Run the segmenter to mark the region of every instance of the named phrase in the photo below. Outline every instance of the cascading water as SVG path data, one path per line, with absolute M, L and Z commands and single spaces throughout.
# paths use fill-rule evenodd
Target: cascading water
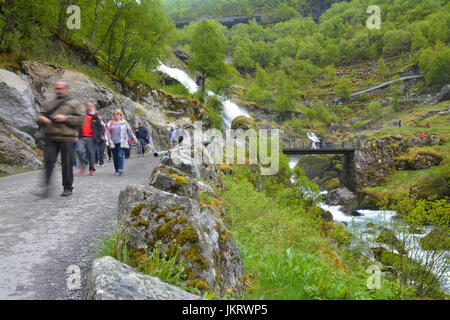
M 199 89 L 199 87 L 194 80 L 190 78 L 188 74 L 182 70 L 174 68 L 171 68 L 161 63 L 156 69 L 177 80 L 187 88 L 191 94 L 196 93 Z M 225 128 L 231 128 L 232 121 L 237 117 L 243 115 L 247 117 L 251 118 L 248 112 L 244 109 L 232 101 L 219 96 L 219 98 L 223 105 L 223 111 L 222 115 Z M 207 91 L 208 96 L 214 95 L 214 93 L 210 91 Z
M 378 227 L 387 226 L 393 222 L 392 217 L 396 215 L 396 211 L 364 210 L 355 210 L 362 216 L 351 216 L 344 213 L 341 206 L 330 206 L 323 202 L 318 204 L 319 207 L 332 213 L 334 221 L 341 222 L 345 222 L 350 232 L 360 235 L 355 241 L 354 245 L 361 245 L 368 253 L 371 247 L 381 246 L 374 241 L 374 237 L 371 234 L 372 230 L 368 227 L 368 222 L 372 223 Z M 407 234 L 406 248 L 410 258 L 420 261 L 425 264 L 430 254 L 420 248 L 419 240 L 434 229 L 431 227 L 426 227 L 423 234 Z M 449 269 L 443 278 L 442 289 L 448 294 L 450 291 L 450 271 Z M 289 167 L 293 170 L 300 160 L 302 156 L 294 155 L 289 157 Z M 316 143 L 320 142 L 318 137 L 313 133 L 308 133 L 307 136 L 311 140 L 313 149 L 316 148 Z M 433 265 L 432 272 L 436 272 L 442 265 L 446 261 L 442 261 Z M 395 229 L 396 236 L 400 239 L 405 235 Z M 308 196 L 308 192 L 303 192 L 304 196 Z M 327 190 L 320 193 L 327 194 Z M 446 256 L 450 256 L 449 251 Z

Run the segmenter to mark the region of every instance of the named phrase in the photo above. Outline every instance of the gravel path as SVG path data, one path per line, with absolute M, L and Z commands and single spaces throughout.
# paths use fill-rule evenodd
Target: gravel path
M 81 299 L 84 293 L 86 277 L 97 250 L 95 244 L 109 233 L 116 221 L 119 192 L 128 185 L 135 184 L 142 185 L 147 184 L 151 171 L 158 162 L 148 154 L 144 159 L 134 156 L 125 162 L 125 174 L 120 177 L 114 176 L 113 163 L 107 163 L 104 168 L 97 168 L 96 176 L 92 177 L 87 174 L 75 177 L 73 197 L 63 198 L 60 195 L 62 191 L 60 168 L 55 168 L 50 197 L 46 199 L 40 199 L 32 194 L 39 190 L 43 178 L 43 171 L 33 172 L 2 178 L 0 182 L 0 299 L 43 299 L 48 300 L 71 299 Z M 73 264 L 81 269 L 81 290 L 68 290 L 66 269 Z

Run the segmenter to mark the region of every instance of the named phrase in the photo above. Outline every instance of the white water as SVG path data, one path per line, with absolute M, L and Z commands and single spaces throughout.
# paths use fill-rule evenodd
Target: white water
M 378 226 L 388 226 L 393 222 L 392 218 L 397 213 L 394 211 L 360 210 L 356 210 L 363 216 L 351 216 L 344 213 L 341 206 L 332 206 L 322 202 L 318 206 L 323 209 L 332 213 L 334 221 L 341 222 L 345 222 L 349 231 L 360 237 L 354 241 L 354 245 L 361 245 L 368 254 L 371 247 L 381 246 L 374 241 L 374 236 L 370 234 L 371 228 L 366 227 L 369 222 L 373 223 Z M 401 242 L 405 242 L 405 248 L 408 252 L 408 256 L 417 261 L 421 261 L 424 265 L 430 258 L 430 252 L 422 250 L 419 243 L 420 239 L 434 229 L 431 227 L 425 227 L 422 234 L 406 234 L 406 241 L 404 241 L 405 234 L 395 228 L 394 231 L 397 237 Z M 448 294 L 450 291 L 450 269 L 442 278 L 441 288 Z M 302 157 L 295 155 L 289 157 L 289 167 L 293 170 Z M 440 264 L 438 263 L 431 268 L 431 272 L 436 272 L 439 268 L 446 267 L 446 260 L 440 260 Z M 313 133 L 308 133 L 308 138 L 313 142 L 313 148 L 315 147 L 315 143 L 319 142 L 317 136 Z M 326 191 L 322 191 L 321 195 L 329 193 Z M 447 258 L 450 254 L 447 251 Z
M 185 86 L 189 91 L 192 94 L 196 92 L 200 89 L 194 80 L 190 78 L 188 74 L 182 70 L 174 68 L 171 68 L 161 63 L 156 69 L 177 80 Z M 223 112 L 222 114 L 225 128 L 231 128 L 231 124 L 234 119 L 239 116 L 243 115 L 247 117 L 251 118 L 248 112 L 243 108 L 239 106 L 235 103 L 222 97 L 219 97 L 223 105 Z M 208 96 L 214 95 L 214 93 L 210 91 L 207 91 Z
M 312 147 L 310 148 L 314 149 L 317 149 L 317 145 L 316 144 L 320 142 L 320 140 L 315 133 L 308 132 L 307 135 L 309 139 L 310 139 L 312 143 Z

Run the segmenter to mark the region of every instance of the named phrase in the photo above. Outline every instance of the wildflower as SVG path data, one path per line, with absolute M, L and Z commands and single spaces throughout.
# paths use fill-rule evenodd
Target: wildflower
M 231 293 L 232 291 L 232 289 L 230 287 L 228 290 L 228 293 Z
M 176 239 L 173 239 L 173 243 L 176 243 L 177 242 Z

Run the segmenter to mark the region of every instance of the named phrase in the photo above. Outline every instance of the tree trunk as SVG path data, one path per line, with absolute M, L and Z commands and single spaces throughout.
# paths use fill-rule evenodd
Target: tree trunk
M 65 24 L 65 20 L 67 8 L 67 3 L 68 5 L 69 0 L 60 0 L 59 3 L 60 4 L 58 20 L 58 32 L 61 36 L 62 35 L 64 34 Z
M 206 77 L 204 73 L 202 73 L 202 80 L 201 93 L 202 98 L 204 95 L 205 87 Z
M 126 23 L 124 31 L 122 48 L 121 53 L 115 67 L 113 74 L 116 75 L 117 75 L 117 73 L 124 57 L 127 48 L 129 24 L 127 23 Z
M 92 50 L 94 44 L 96 32 L 97 23 L 98 15 L 98 8 L 100 1 L 101 0 L 97 0 L 96 3 L 95 13 L 93 27 L 92 36 L 91 34 L 90 49 Z
M 140 59 L 136 59 L 126 73 L 123 77 L 122 80 L 124 80 L 129 76 L 130 72 L 134 69 L 135 65 L 139 62 Z
M 121 12 L 119 8 L 118 10 L 107 30 L 107 31 L 104 36 L 100 44 L 96 50 L 94 52 L 91 57 L 94 58 L 103 45 L 106 39 L 109 34 L 109 33 L 119 18 L 121 14 Z
M 111 32 L 109 44 L 108 53 L 108 66 L 107 68 L 108 72 L 111 72 L 110 67 L 111 63 L 112 51 L 112 45 L 114 37 L 114 27 Z

